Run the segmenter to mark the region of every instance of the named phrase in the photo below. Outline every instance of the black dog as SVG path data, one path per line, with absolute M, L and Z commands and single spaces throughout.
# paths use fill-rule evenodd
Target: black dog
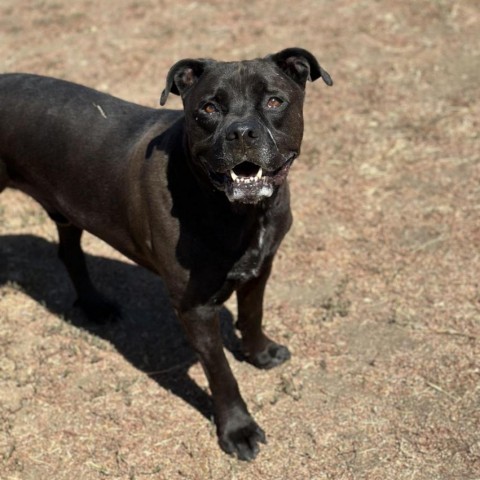
M 262 306 L 264 291 L 275 254 L 292 221 L 286 177 L 292 163 L 299 154 L 303 131 L 302 108 L 306 81 L 321 78 L 330 86 L 332 79 L 309 52 L 294 47 L 261 59 L 237 62 L 219 62 L 204 59 L 180 61 L 170 69 L 160 103 L 164 105 L 170 92 L 183 98 L 184 112 L 145 108 L 78 85 L 51 78 L 22 74 L 0 75 L 0 191 L 7 186 L 19 189 L 34 197 L 58 225 L 60 258 L 65 264 L 78 295 L 78 303 L 89 317 L 100 322 L 119 316 L 116 307 L 100 295 L 90 281 L 80 243 L 82 230 L 91 232 L 143 266 L 161 275 L 168 288 L 175 310 L 206 372 L 212 393 L 219 442 L 222 449 L 247 461 L 258 455 L 258 442 L 265 442 L 265 434 L 250 415 L 223 352 L 218 311 L 229 296 L 236 290 L 238 302 L 238 325 L 246 358 L 257 367 L 267 369 L 283 363 L 291 356 L 287 348 L 269 339 L 262 331 Z

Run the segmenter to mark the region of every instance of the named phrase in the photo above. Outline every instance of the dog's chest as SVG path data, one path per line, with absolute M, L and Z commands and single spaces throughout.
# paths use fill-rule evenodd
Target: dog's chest
M 266 258 L 271 250 L 270 239 L 270 233 L 265 224 L 261 222 L 250 242 L 246 250 L 241 257 L 237 260 L 228 274 L 227 279 L 236 282 L 244 283 L 257 277 L 260 275 Z

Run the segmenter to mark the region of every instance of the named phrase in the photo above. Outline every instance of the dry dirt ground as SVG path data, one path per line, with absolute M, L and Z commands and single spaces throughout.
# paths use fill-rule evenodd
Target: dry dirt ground
M 480 480 L 480 148 L 480 4 L 476 1 L 382 0 L 210 1 L 120 0 L 113 2 L 45 0 L 0 0 L 0 72 L 27 71 L 73 80 L 149 106 L 156 106 L 169 66 L 185 56 L 236 59 L 262 56 L 289 46 L 302 46 L 312 51 L 336 81 L 332 89 L 319 82 L 309 84 L 305 107 L 306 126 L 303 152 L 290 174 L 295 223 L 277 258 L 266 301 L 268 332 L 291 347 L 293 360 L 276 370 L 263 373 L 235 359 L 235 339 L 230 322 L 236 307 L 231 301 L 223 314 L 230 362 L 253 414 L 267 432 L 269 441 L 256 461 L 247 465 L 224 454 L 217 448 L 206 381 L 171 312 L 161 282 L 90 235 L 84 242 L 92 272 L 100 288 L 123 306 L 124 321 L 103 328 L 90 324 L 71 306 L 75 296 L 56 255 L 54 225 L 31 199 L 8 189 L 0 197 L 0 478 L 29 480 L 58 479 L 311 479 Z M 170 98 L 168 107 L 180 107 L 179 100 Z

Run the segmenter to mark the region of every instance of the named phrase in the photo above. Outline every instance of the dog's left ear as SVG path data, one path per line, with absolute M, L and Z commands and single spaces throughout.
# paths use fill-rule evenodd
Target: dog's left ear
M 212 62 L 211 60 L 201 59 L 185 59 L 178 62 L 172 66 L 167 76 L 166 82 L 166 86 L 162 93 L 160 100 L 160 105 L 163 106 L 166 102 L 170 92 L 174 94 L 183 96 L 188 90 L 191 87 L 196 83 L 208 64 Z
M 265 58 L 273 61 L 276 65 L 301 86 L 304 88 L 307 80 L 314 81 L 321 77 L 328 86 L 332 86 L 333 82 L 329 74 L 319 64 L 315 57 L 309 52 L 301 48 L 289 48 L 268 56 Z

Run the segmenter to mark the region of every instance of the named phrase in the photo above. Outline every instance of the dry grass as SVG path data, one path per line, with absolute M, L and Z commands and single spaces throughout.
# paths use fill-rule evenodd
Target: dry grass
M 84 239 L 91 266 L 100 288 L 122 303 L 126 321 L 111 328 L 91 326 L 70 307 L 74 295 L 55 254 L 53 227 L 38 206 L 20 193 L 6 190 L 0 198 L 0 479 L 257 479 L 480 480 L 480 284 L 480 186 L 479 129 L 480 8 L 476 1 L 299 1 L 293 6 L 281 1 L 238 3 L 227 1 L 192 2 L 120 1 L 114 3 L 6 0 L 0 3 L 0 71 L 31 71 L 77 81 L 143 104 L 156 106 L 169 65 L 183 57 L 243 58 L 263 55 L 295 44 L 312 50 L 335 80 L 333 89 L 318 83 L 309 85 L 305 109 L 306 127 L 303 154 L 291 174 L 295 224 L 278 257 L 267 298 L 268 331 L 289 344 L 294 355 L 290 363 L 274 372 L 260 372 L 228 355 L 250 409 L 267 433 L 270 441 L 254 464 L 242 464 L 217 449 L 205 379 L 174 320 L 160 282 L 91 236 Z M 225 312 L 226 333 L 230 336 L 229 313 Z M 168 106 L 180 106 L 176 98 Z

